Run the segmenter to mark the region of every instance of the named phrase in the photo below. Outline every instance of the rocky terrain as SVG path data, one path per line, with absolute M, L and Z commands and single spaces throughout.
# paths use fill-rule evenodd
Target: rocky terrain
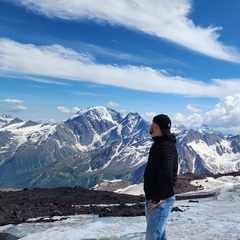
M 34 221 L 43 222 L 47 222 L 60 221 L 66 219 L 68 216 L 78 214 L 94 214 L 100 217 L 111 216 L 139 216 L 144 215 L 144 196 L 137 196 L 124 194 L 120 194 L 112 192 L 113 188 L 104 190 L 90 190 L 79 187 L 61 187 L 57 188 L 39 188 L 18 190 L 14 189 L 0 189 L 0 225 L 15 224 Z M 176 194 L 177 192 L 177 200 L 188 199 L 191 201 L 197 201 L 192 199 L 211 197 L 214 196 L 214 193 L 206 194 L 196 191 L 196 194 L 192 195 L 179 195 L 179 194 L 197 190 L 202 187 L 201 185 L 197 186 L 190 185 L 191 180 L 204 179 L 208 176 L 204 175 L 196 175 L 189 173 L 183 175 L 179 175 L 175 189 Z M 18 238 L 8 233 L 0 232 L 0 240 L 16 240 Z M 219 174 L 211 177 L 217 178 L 225 175 L 240 176 L 240 171 L 227 174 Z M 172 211 L 182 211 L 177 206 Z
M 16 224 L 29 221 L 34 218 L 38 218 L 37 221 L 56 221 L 56 218 L 51 218 L 54 216 L 61 216 L 57 219 L 63 219 L 67 216 L 77 214 L 96 214 L 100 217 L 109 216 L 137 216 L 144 215 L 144 196 L 136 196 L 124 194 L 119 194 L 109 191 L 102 191 L 90 190 L 79 187 L 69 188 L 71 187 L 60 187 L 58 188 L 41 188 L 17 190 L 5 191 L 4 190 L 0 191 L 0 225 L 12 224 Z M 205 176 L 197 176 L 189 174 L 179 176 L 175 189 L 176 193 L 182 193 L 196 190 L 199 186 L 194 186 L 190 184 L 190 180 L 198 178 L 202 178 Z M 179 195 L 176 199 L 182 199 Z

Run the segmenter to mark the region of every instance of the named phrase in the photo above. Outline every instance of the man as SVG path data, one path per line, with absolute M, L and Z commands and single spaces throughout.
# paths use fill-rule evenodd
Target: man
M 150 129 L 151 134 L 154 142 L 150 149 L 147 165 L 144 174 L 144 189 L 146 201 L 145 202 L 145 211 L 147 224 L 146 235 L 146 240 L 167 240 L 165 228 L 167 217 L 173 206 L 175 201 L 175 194 L 173 188 L 177 178 L 178 164 L 178 155 L 176 147 L 176 137 L 170 132 L 171 124 L 170 118 L 167 115 L 161 114 L 154 117 Z

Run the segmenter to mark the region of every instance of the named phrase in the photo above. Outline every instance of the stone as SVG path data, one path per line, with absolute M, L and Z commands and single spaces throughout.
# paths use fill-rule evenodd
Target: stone
M 0 239 L 3 240 L 15 240 L 19 239 L 19 238 L 9 233 L 0 233 Z
M 1 226 L 5 225 L 6 221 L 6 219 L 4 217 L 0 215 L 0 226 Z

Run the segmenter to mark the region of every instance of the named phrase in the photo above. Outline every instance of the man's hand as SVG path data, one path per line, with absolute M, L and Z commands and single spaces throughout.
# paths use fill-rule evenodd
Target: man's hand
M 161 200 L 157 203 L 153 203 L 152 200 L 150 200 L 148 206 L 148 210 L 150 214 L 152 210 L 156 207 L 162 203 L 166 202 L 166 200 Z

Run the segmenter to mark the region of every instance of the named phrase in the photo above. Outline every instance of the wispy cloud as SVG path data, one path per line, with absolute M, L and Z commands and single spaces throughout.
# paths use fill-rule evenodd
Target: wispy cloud
M 240 92 L 240 83 L 239 79 L 219 80 L 213 80 L 209 83 L 180 77 L 181 76 L 171 76 L 163 71 L 154 69 L 149 67 L 127 65 L 129 66 L 108 65 L 98 64 L 89 59 L 84 55 L 58 45 L 48 46 L 37 46 L 30 44 L 23 44 L 7 39 L 0 39 L 0 70 L 3 74 L 12 76 L 13 75 L 24 77 L 29 76 L 36 80 L 36 76 L 40 79 L 45 77 L 64 80 L 81 81 L 114 86 L 137 90 L 152 92 L 180 94 L 180 95 L 191 96 L 220 97 L 220 98 Z
M 95 97 L 100 96 L 105 96 L 102 94 L 88 92 L 78 91 L 66 91 L 72 95 L 79 96 L 91 96 Z
M 147 119 L 151 122 L 153 118 L 153 117 L 157 115 L 157 113 L 153 112 L 147 112 L 143 114 L 143 117 Z
M 107 104 L 107 107 L 112 108 L 118 108 L 119 106 L 119 104 L 115 102 L 111 101 L 110 100 Z
M 28 9 L 35 13 L 43 15 L 50 18 L 57 18 L 69 20 L 79 20 L 86 19 L 101 23 L 105 23 L 115 25 L 119 25 L 167 40 L 175 43 L 193 51 L 218 59 L 240 63 L 240 54 L 238 50 L 233 47 L 225 45 L 218 40 L 220 36 L 219 32 L 223 28 L 210 26 L 206 28 L 198 26 L 189 18 L 192 8 L 192 0 L 173 0 L 169 1 L 163 0 L 135 0 L 131 1 L 127 0 L 116 1 L 108 0 L 103 0 L 98 4 L 94 1 L 83 0 L 79 1 L 71 0 L 59 0 L 53 1 L 43 0 L 39 1 L 31 0 L 11 0 L 11 1 Z
M 67 113 L 65 114 L 71 113 L 75 113 L 81 110 L 81 109 L 77 107 L 69 108 L 62 106 L 58 106 L 57 109 L 63 113 Z
M 28 109 L 24 106 L 21 105 L 13 107 L 11 110 L 8 111 L 13 112 L 20 112 L 25 111 Z
M 46 84 L 50 84 L 63 85 L 69 85 L 69 84 L 59 81 L 52 80 L 46 79 L 41 78 L 33 77 L 26 76 L 25 78 L 30 80 L 33 81 Z
M 201 109 L 198 107 L 192 104 L 188 104 L 187 107 L 188 110 L 192 112 L 197 112 L 195 113 L 200 112 L 201 112 Z
M 15 103 L 19 104 L 23 104 L 25 102 L 23 100 L 15 99 L 2 99 L 4 100 L 0 100 L 2 102 L 10 103 L 17 104 Z

